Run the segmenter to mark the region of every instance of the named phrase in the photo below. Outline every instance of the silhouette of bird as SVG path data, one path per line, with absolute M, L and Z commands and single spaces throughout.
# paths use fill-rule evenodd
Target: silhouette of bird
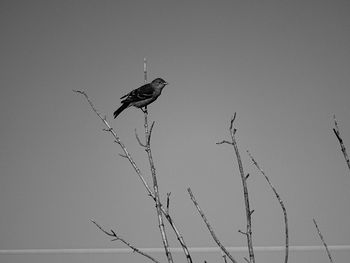
M 144 85 L 136 89 L 121 97 L 120 99 L 125 99 L 121 101 L 122 105 L 113 113 L 115 119 L 122 111 L 131 106 L 135 107 L 140 108 L 144 111 L 142 108 L 145 107 L 156 100 L 160 95 L 164 87 L 168 84 L 164 79 L 160 78 L 156 78 L 151 82 Z

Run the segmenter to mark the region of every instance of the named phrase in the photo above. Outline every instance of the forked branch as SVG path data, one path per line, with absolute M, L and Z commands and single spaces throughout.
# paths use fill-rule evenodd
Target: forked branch
M 87 101 L 92 109 L 95 113 L 101 120 L 106 127 L 104 130 L 110 133 L 114 137 L 114 142 L 118 143 L 124 152 L 121 156 L 128 159 L 135 171 L 138 176 L 141 180 L 143 184 L 146 189 L 149 196 L 156 202 L 156 199 L 154 194 L 144 178 L 143 175 L 125 146 L 120 139 L 114 130 L 109 124 L 106 117 L 102 117 L 102 116 L 97 110 L 85 91 L 77 90 L 72 90 L 75 92 L 82 95 Z M 162 212 L 168 221 L 176 235 L 179 242 L 182 247 L 188 263 L 192 263 L 192 259 L 186 244 L 181 234 L 172 218 L 168 212 L 161 206 L 160 207 Z
M 147 115 L 149 114 L 145 111 L 144 113 L 145 117 L 145 126 L 146 142 L 145 149 L 147 153 L 149 161 L 152 176 L 153 184 L 153 190 L 156 206 L 158 224 L 160 231 L 164 249 L 165 249 L 165 253 L 169 263 L 173 263 L 172 255 L 169 249 L 169 246 L 167 237 L 163 220 L 161 208 L 161 204 L 159 194 L 158 182 L 157 181 L 156 172 L 153 159 L 150 145 L 151 137 L 151 133 L 153 128 L 154 122 L 152 123 L 151 127 L 152 128 L 148 130 L 148 120 Z
M 244 198 L 246 214 L 247 221 L 246 230 L 247 243 L 248 247 L 249 257 L 249 262 L 251 263 L 255 263 L 255 259 L 253 247 L 252 236 L 252 229 L 251 216 L 254 210 L 251 210 L 250 207 L 248 191 L 247 182 L 249 175 L 245 175 L 242 162 L 237 144 L 235 136 L 237 130 L 234 127 L 234 122 L 236 118 L 236 112 L 232 118 L 231 118 L 229 130 L 231 137 L 231 141 L 224 140 L 216 144 L 228 144 L 233 146 L 235 151 L 236 157 L 238 163 L 239 169 L 240 174 L 243 187 Z
M 157 218 L 163 244 L 165 251 L 166 256 L 169 263 L 173 263 L 172 255 L 169 249 L 169 246 L 162 215 L 160 198 L 159 195 L 159 190 L 157 180 L 155 167 L 152 155 L 150 143 L 151 141 L 151 136 L 154 124 L 153 122 L 150 129 L 148 127 L 148 116 L 147 105 L 144 111 L 144 121 L 145 135 L 146 143 L 143 145 L 147 153 L 149 161 L 152 176 L 153 184 L 154 199 L 156 204 Z M 147 83 L 147 62 L 144 58 L 144 82 Z M 137 138 L 141 146 L 142 144 L 137 136 Z
M 130 244 L 130 243 L 119 236 L 114 230 L 110 230 L 110 232 L 107 231 L 100 226 L 96 221 L 92 220 L 91 220 L 102 232 L 109 236 L 113 238 L 111 241 L 120 241 L 123 243 L 135 252 L 143 256 L 156 263 L 160 263 L 160 262 L 151 256 L 140 250 L 134 246 Z

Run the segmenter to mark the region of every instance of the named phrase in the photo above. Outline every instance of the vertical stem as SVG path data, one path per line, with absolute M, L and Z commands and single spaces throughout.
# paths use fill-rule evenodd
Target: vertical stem
M 144 126 L 145 130 L 146 142 L 147 143 L 149 131 L 148 130 L 148 121 L 147 106 L 145 106 L 144 117 Z M 146 85 L 147 81 L 147 61 L 145 57 L 144 59 L 144 63 L 143 67 L 144 75 L 144 82 Z
M 153 183 L 154 194 L 155 198 L 157 215 L 159 228 L 160 230 L 164 248 L 167 259 L 169 263 L 173 263 L 172 255 L 169 249 L 169 246 L 165 230 L 164 222 L 163 221 L 161 205 L 159 195 L 158 182 L 157 184 L 156 172 L 153 159 L 150 145 L 151 137 L 151 132 L 148 128 L 148 116 L 147 107 L 144 113 L 144 123 L 145 133 L 146 145 L 145 149 L 148 155 L 152 177 Z M 147 81 L 147 62 L 145 57 L 144 62 L 144 78 L 145 84 Z M 151 131 L 153 126 L 152 124 Z
M 143 67 L 144 74 L 144 82 L 146 85 L 147 81 L 147 60 L 148 59 L 144 58 L 144 66 L 143 64 L 144 68 Z
M 252 235 L 251 216 L 252 212 L 250 209 L 248 190 L 247 184 L 246 182 L 247 178 L 245 175 L 240 155 L 238 147 L 236 142 L 235 135 L 236 129 L 233 128 L 233 123 L 235 119 L 236 113 L 232 119 L 231 118 L 230 131 L 232 142 L 232 144 L 234 148 L 237 159 L 238 164 L 241 178 L 242 182 L 244 195 L 244 199 L 246 211 L 247 224 L 246 228 L 246 232 L 248 248 L 250 263 L 255 263 L 254 251 L 253 250 Z

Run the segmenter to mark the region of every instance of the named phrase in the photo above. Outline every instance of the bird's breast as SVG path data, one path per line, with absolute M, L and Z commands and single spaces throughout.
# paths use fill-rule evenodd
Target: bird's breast
M 153 98 L 149 98 L 141 101 L 133 102 L 129 105 L 135 106 L 133 107 L 141 108 L 146 106 L 152 102 L 157 98 L 155 97 L 151 97 Z

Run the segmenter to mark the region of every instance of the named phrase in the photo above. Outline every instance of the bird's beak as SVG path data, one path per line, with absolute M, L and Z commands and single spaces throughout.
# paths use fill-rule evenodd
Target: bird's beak
M 166 82 L 165 81 L 164 85 L 168 85 L 170 83 Z

